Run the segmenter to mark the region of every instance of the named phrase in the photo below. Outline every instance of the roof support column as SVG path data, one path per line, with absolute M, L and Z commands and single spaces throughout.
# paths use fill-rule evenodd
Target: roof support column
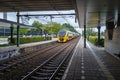
M 84 25 L 84 48 L 86 48 L 86 25 Z
M 100 46 L 100 31 L 101 27 L 99 26 L 97 27 L 98 31 L 98 46 Z
M 13 24 L 11 24 L 10 29 L 11 36 L 10 39 L 10 43 L 13 43 Z
M 20 31 L 19 19 L 19 10 L 17 13 L 17 47 L 19 47 L 20 42 L 20 38 L 19 35 L 20 37 L 20 33 L 19 29 Z
M 84 48 L 86 48 L 86 5 L 84 5 L 84 9 L 85 7 L 84 12 Z
M 117 26 L 118 28 L 120 25 L 120 14 L 118 14 Z
M 53 37 L 52 34 L 52 15 L 50 16 L 51 24 L 51 37 Z

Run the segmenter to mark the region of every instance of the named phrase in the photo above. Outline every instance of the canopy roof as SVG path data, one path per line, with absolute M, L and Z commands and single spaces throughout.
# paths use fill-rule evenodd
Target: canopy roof
M 70 10 L 74 9 L 73 6 L 72 0 L 0 0 L 0 11 L 42 11 L 45 10 L 43 11 L 48 10 L 50 11 L 51 10 Z
M 80 27 L 83 27 L 85 22 L 86 21 L 86 25 L 87 27 L 91 27 L 104 26 L 107 20 L 108 21 L 114 21 L 116 25 L 116 23 L 118 19 L 118 15 L 120 12 L 120 0 L 115 0 L 109 1 L 111 0 L 0 0 L 0 11 L 3 12 L 8 11 L 6 12 L 16 11 L 14 12 L 19 11 L 50 11 L 54 10 L 52 11 L 63 10 L 75 10 L 77 14 L 77 17 L 79 21 Z M 84 18 L 85 18 L 85 14 L 86 16 L 86 20 Z
M 17 23 L 15 22 L 3 19 L 0 19 L 0 27 L 12 27 L 10 26 L 14 27 L 17 27 Z M 19 26 L 20 24 L 20 27 L 27 28 L 36 28 L 33 26 L 22 24 L 20 22 Z

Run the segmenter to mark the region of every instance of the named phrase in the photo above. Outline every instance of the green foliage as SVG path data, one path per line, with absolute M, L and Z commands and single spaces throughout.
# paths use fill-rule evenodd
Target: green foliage
M 36 31 L 39 32 L 43 31 L 41 29 L 45 26 L 43 24 L 37 21 L 34 21 L 32 25 L 33 26 L 37 27 L 36 28 Z
M 100 44 L 103 48 L 104 46 L 104 39 L 102 37 L 100 40 Z
M 59 30 L 63 29 L 61 25 L 61 24 L 54 22 L 53 25 L 53 29 L 52 27 L 53 34 L 56 34 L 57 35 Z
M 22 35 L 27 33 L 30 29 L 28 28 L 20 28 L 20 34 Z M 14 28 L 14 33 L 17 34 L 17 28 Z
M 49 33 L 57 35 L 59 30 L 63 29 L 62 25 L 56 22 L 51 22 L 53 23 L 48 23 L 45 25 L 45 29 L 47 33 Z
M 8 38 L 8 36 L 0 36 L 0 38 Z
M 47 40 L 51 40 L 51 37 L 46 37 L 46 40 L 44 37 L 38 36 L 40 37 L 36 36 L 38 37 L 35 36 L 33 37 L 20 37 L 20 44 L 29 43 L 42 41 Z M 16 44 L 17 43 L 17 39 L 15 38 L 13 38 L 13 43 Z
M 86 38 L 92 43 L 97 46 L 98 44 L 98 40 L 97 36 L 90 36 Z M 100 40 L 100 46 L 104 47 L 104 39 L 102 37 Z
M 78 32 L 72 27 L 74 26 L 69 25 L 71 24 L 65 23 L 62 25 L 64 28 L 64 29 L 74 32 Z
M 86 36 L 97 36 L 97 32 L 93 31 L 93 29 L 91 28 L 87 28 L 86 31 Z M 83 37 L 84 35 L 84 31 L 82 31 L 83 36 L 82 34 Z
M 0 44 L 0 47 L 9 46 L 9 44 Z
M 37 21 L 34 21 L 34 23 L 32 25 L 36 27 L 36 29 L 32 29 L 30 30 L 40 32 L 41 29 L 44 29 L 44 34 L 48 33 L 57 35 L 59 30 L 63 29 L 68 30 L 75 32 L 78 32 L 73 28 L 74 27 L 69 24 L 65 23 L 62 25 L 60 23 L 54 22 L 48 22 L 47 24 L 43 24 Z
M 92 28 L 87 28 L 86 31 L 86 36 L 97 36 L 98 34 L 99 33 L 95 31 L 94 32 Z M 101 32 L 100 35 L 103 36 L 104 36 L 104 32 Z M 83 36 L 84 35 L 84 31 L 82 31 Z

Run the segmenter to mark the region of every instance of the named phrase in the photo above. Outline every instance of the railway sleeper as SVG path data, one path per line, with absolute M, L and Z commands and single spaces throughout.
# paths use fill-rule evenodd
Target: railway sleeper
M 60 78 L 58 79 L 62 78 L 63 74 L 63 72 L 61 72 L 57 73 L 57 75 L 55 76 L 55 80 L 57 78 Z
M 43 77 L 31 76 L 31 80 L 49 80 L 50 77 Z
M 55 77 L 55 80 L 61 80 L 61 78 L 59 77 Z
M 67 66 L 66 65 L 60 68 L 61 69 L 66 69 Z
M 11 72 L 11 70 L 9 69 L 7 69 L 3 71 L 7 72 Z
M 11 61 L 6 64 L 12 64 L 14 62 Z
M 9 64 L 7 64 L 2 64 L 2 66 L 5 66 Z
M 57 69 L 57 67 L 47 66 L 42 67 L 45 69 Z
M 13 66 L 12 69 L 16 69 L 18 67 Z
M 4 75 L 4 73 L 2 72 L 0 72 L 0 75 Z
M 52 59 L 51 62 L 48 63 L 51 64 L 53 63 Z
M 55 66 L 55 67 L 59 65 L 56 63 L 57 64 L 53 63 L 51 64 L 47 64 L 44 66 Z
M 60 69 L 60 72 L 64 72 L 65 70 L 64 69 Z
M 56 67 L 56 65 L 46 64 L 46 66 Z
M 0 65 L 0 69 L 4 67 L 6 66 L 2 64 L 0 64 Z
M 50 70 L 44 69 L 40 69 L 40 71 L 44 72 L 53 73 L 54 71 L 55 70 Z
M 47 73 L 43 75 L 35 74 L 31 76 L 42 77 L 50 77 L 51 75 L 52 74 L 47 74 Z
M 53 74 L 51 73 L 45 73 L 37 72 L 35 74 L 40 75 L 44 76 L 42 75 L 48 76 Z
M 58 76 L 62 76 L 64 74 L 62 73 L 58 73 Z

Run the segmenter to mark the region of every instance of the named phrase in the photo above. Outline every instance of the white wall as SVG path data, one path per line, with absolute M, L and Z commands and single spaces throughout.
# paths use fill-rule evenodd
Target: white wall
M 108 40 L 108 33 L 106 29 L 105 33 L 105 50 L 110 53 L 113 54 L 120 54 L 120 27 L 116 27 L 118 28 L 114 28 L 113 32 L 113 36 L 112 40 Z

